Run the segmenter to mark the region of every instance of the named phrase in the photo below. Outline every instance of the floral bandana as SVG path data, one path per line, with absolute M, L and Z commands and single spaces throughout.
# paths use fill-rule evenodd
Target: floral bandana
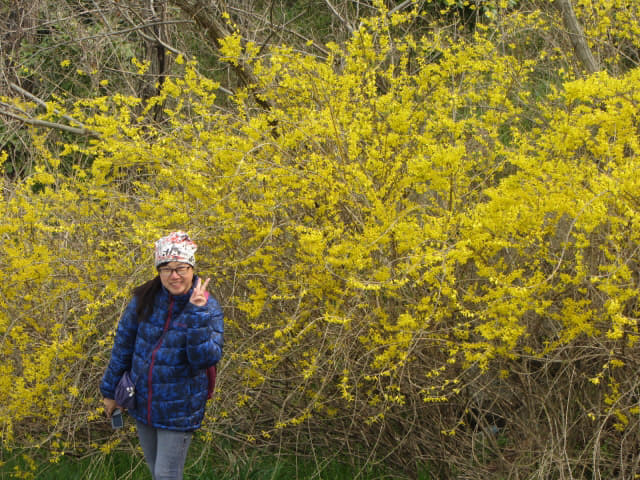
M 194 254 L 197 249 L 197 245 L 193 242 L 185 232 L 177 231 L 159 239 L 155 245 L 155 266 L 157 267 L 162 264 L 172 261 L 186 263 L 195 267 L 195 258 Z

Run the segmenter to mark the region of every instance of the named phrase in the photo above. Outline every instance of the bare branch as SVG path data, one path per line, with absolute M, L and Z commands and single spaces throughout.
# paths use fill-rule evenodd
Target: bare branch
M 0 102 L 0 106 L 6 109 L 0 110 L 0 114 L 23 122 L 31 125 L 57 129 L 65 131 L 70 133 L 95 137 L 99 137 L 100 134 L 88 128 L 83 124 L 77 120 L 56 110 L 53 111 L 58 114 L 63 118 L 72 123 L 76 124 L 79 127 L 73 127 L 55 122 L 51 122 L 31 117 L 28 113 L 16 106 L 4 102 Z M 13 83 L 8 83 L 11 88 L 42 107 L 47 108 L 47 104 L 41 99 Z M 7 109 L 12 109 L 19 112 L 19 114 L 13 113 Z
M 299 39 L 302 43 L 306 44 L 310 41 L 312 42 L 312 46 L 323 54 L 326 59 L 330 52 L 317 42 L 310 38 L 309 38 L 294 30 L 287 27 L 293 23 L 306 13 L 302 12 L 297 15 L 283 24 L 275 24 L 272 19 L 269 22 L 272 29 L 287 33 Z M 254 12 L 238 8 L 234 6 L 229 6 L 229 10 L 250 18 L 261 20 L 263 19 Z M 262 41 L 262 49 L 267 41 Z
M 79 135 L 95 137 L 101 136 L 96 132 L 83 128 L 71 127 L 63 124 L 41 120 L 29 117 L 24 117 L 5 110 L 0 111 L 0 115 L 4 115 L 23 122 L 30 125 L 43 127 L 56 129 Z M 5 104 L 0 102 L 0 106 L 8 106 Z
M 40 52 L 51 50 L 57 48 L 61 45 L 75 43 L 79 43 L 85 41 L 103 38 L 111 36 L 117 36 L 146 29 L 153 26 L 162 25 L 193 23 L 192 21 L 186 20 L 168 20 L 164 21 L 152 21 L 141 25 L 137 25 L 124 29 L 106 32 L 74 39 L 64 43 L 60 43 L 39 49 Z
M 9 83 L 9 86 L 14 90 L 41 106 L 47 108 L 46 102 L 22 88 L 14 83 Z M 80 127 L 86 130 L 86 126 L 74 118 L 64 114 L 60 116 L 72 123 L 74 123 Z M 60 114 L 59 110 L 54 110 L 55 114 Z
M 347 20 L 343 18 L 337 10 L 331 3 L 329 0 L 325 0 L 325 2 L 334 15 L 346 26 L 348 30 L 351 35 L 354 31 L 353 27 Z
M 388 13 L 389 18 L 391 16 L 397 12 L 405 8 L 414 2 L 414 0 L 405 0 L 404 2 L 396 6 L 391 10 Z

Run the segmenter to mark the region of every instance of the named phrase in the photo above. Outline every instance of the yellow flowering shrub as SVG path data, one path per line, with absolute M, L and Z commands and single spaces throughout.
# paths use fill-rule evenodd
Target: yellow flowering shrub
M 403 19 L 381 16 L 364 22 L 346 45 L 329 45 L 331 57 L 320 59 L 283 47 L 258 57 L 256 49 L 244 49 L 242 62 L 252 68 L 259 82 L 234 96 L 226 110 L 216 105 L 217 84 L 199 74 L 195 62 L 185 62 L 183 74 L 165 81 L 160 95 L 147 101 L 121 96 L 88 99 L 47 111 L 43 120 L 69 114 L 97 135 L 52 143 L 44 130 L 32 131 L 41 161 L 25 179 L 4 182 L 0 236 L 1 290 L 0 300 L 2 445 L 46 445 L 54 457 L 69 449 L 112 450 L 118 443 L 101 419 L 98 381 L 107 362 L 116 322 L 133 286 L 150 277 L 152 241 L 170 229 L 187 229 L 199 243 L 198 264 L 226 311 L 226 352 L 204 433 L 209 442 L 221 431 L 239 440 L 304 450 L 320 438 L 321 448 L 344 442 L 430 461 L 441 461 L 448 447 L 473 448 L 476 431 L 489 413 L 510 421 L 515 442 L 532 424 L 522 413 L 539 414 L 536 394 L 555 399 L 553 372 L 587 386 L 571 405 L 576 427 L 597 429 L 614 422 L 614 432 L 628 432 L 634 407 L 628 375 L 637 341 L 638 161 L 639 70 L 615 78 L 604 73 L 566 83 L 535 99 L 528 88 L 537 65 L 496 47 L 489 33 L 469 41 L 438 34 L 395 38 L 394 29 Z M 238 37 L 224 41 L 224 55 L 238 56 Z M 530 437 L 527 445 L 534 454 L 545 448 L 542 437 Z M 160 106 L 165 124 L 155 124 L 148 115 Z
M 638 52 L 640 45 L 640 5 L 636 2 L 629 2 L 602 0 L 580 0 L 575 4 L 576 13 L 584 26 L 585 33 L 589 41 L 590 46 L 606 68 L 618 72 L 627 70 L 630 66 L 637 65 L 639 59 Z

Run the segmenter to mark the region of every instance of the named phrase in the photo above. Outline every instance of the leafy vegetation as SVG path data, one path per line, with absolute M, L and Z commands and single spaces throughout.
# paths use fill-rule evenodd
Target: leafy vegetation
M 107 468 L 113 458 L 134 470 L 140 457 L 112 455 L 132 447 L 127 436 L 106 431 L 97 386 L 108 357 L 116 322 L 133 286 L 152 276 L 150 254 L 152 242 L 169 229 L 186 228 L 199 243 L 199 269 L 212 277 L 212 291 L 225 307 L 227 343 L 215 399 L 210 403 L 194 470 L 222 457 L 221 475 L 259 475 L 244 467 L 264 458 L 269 475 L 319 475 L 323 464 L 349 475 L 392 471 L 437 478 L 541 477 L 630 478 L 638 473 L 638 354 L 638 191 L 640 75 L 631 54 L 621 59 L 606 38 L 625 39 L 625 48 L 633 48 L 634 35 L 622 35 L 635 7 L 603 20 L 600 2 L 583 2 L 575 10 L 584 24 L 585 44 L 594 48 L 601 71 L 585 75 L 549 6 L 523 2 L 463 4 L 376 1 L 360 12 L 350 1 L 314 19 L 319 32 L 337 18 L 345 30 L 332 32 L 332 42 L 297 35 L 291 23 L 305 3 L 270 17 L 252 11 L 203 9 L 195 24 L 212 28 L 175 37 L 190 46 L 200 34 L 210 39 L 205 66 L 176 47 L 163 52 L 169 67 L 161 71 L 153 58 L 131 58 L 119 82 L 147 87 L 120 92 L 101 70 L 84 91 L 40 101 L 36 94 L 5 96 L 2 107 L 29 127 L 7 123 L 0 163 L 4 165 L 0 254 L 3 273 L 0 298 L 2 441 L 8 451 L 29 452 L 14 475 L 29 478 L 42 456 L 55 463 L 73 453 Z M 301 40 L 301 44 L 268 42 L 278 24 L 283 38 Z M 265 36 L 247 33 L 259 17 Z M 195 4 L 181 0 L 172 4 L 184 14 Z M 60 68 L 73 68 L 73 59 L 60 59 Z
M 196 442 L 187 461 L 184 474 L 185 479 L 204 480 L 218 480 L 261 479 L 284 480 L 293 478 L 327 480 L 350 480 L 354 478 L 369 480 L 395 479 L 400 480 L 409 478 L 402 474 L 387 472 L 380 466 L 362 468 L 335 458 L 331 454 L 320 460 L 266 453 L 260 454 L 254 449 L 249 457 L 228 458 L 233 450 L 231 446 L 225 447 L 225 457 L 213 457 Z M 18 454 L 8 455 L 9 459 L 0 469 L 0 475 L 5 476 L 17 472 L 31 471 L 32 476 L 38 480 L 77 479 L 113 480 L 130 479 L 143 480 L 151 478 L 140 451 L 133 454 L 129 451 L 118 451 L 103 455 L 94 454 L 80 459 L 62 457 L 54 463 L 43 462 L 35 465 L 28 461 L 33 454 L 22 456 Z M 423 469 L 416 479 L 427 480 L 431 479 L 427 469 Z

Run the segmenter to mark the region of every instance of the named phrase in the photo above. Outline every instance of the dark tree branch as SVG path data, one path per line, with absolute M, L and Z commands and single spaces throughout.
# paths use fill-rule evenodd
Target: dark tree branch
M 219 17 L 219 14 L 208 3 L 206 4 L 200 0 L 170 0 L 177 6 L 203 29 L 207 37 L 218 50 L 222 45 L 221 41 L 232 33 L 224 24 Z M 246 64 L 243 59 L 238 58 L 236 63 L 231 63 L 231 66 L 243 85 L 251 89 L 259 83 L 250 66 Z M 254 95 L 255 101 L 262 107 L 269 110 L 271 106 L 268 102 Z

